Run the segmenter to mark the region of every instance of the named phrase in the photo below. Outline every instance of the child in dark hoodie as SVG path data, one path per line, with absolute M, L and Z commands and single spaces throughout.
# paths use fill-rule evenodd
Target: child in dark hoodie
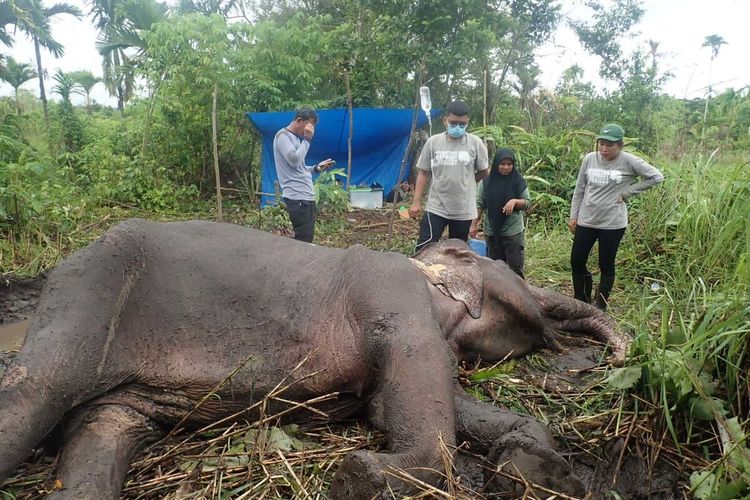
M 470 235 L 475 238 L 480 220 L 482 220 L 489 256 L 492 260 L 504 260 L 515 273 L 524 278 L 524 259 L 525 233 L 523 211 L 530 206 L 530 196 L 526 181 L 516 168 L 515 152 L 509 148 L 500 148 L 494 156 L 490 175 L 478 185 L 476 199 L 478 215 L 471 225 Z

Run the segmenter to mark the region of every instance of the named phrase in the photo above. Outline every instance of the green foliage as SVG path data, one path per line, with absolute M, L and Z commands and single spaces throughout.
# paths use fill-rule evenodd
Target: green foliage
M 329 211 L 335 213 L 343 213 L 349 209 L 349 199 L 348 194 L 336 177 L 346 178 L 346 174 L 343 168 L 323 171 L 314 182 L 316 209 L 319 211 Z
M 75 167 L 75 180 L 90 196 L 106 204 L 120 204 L 137 207 L 143 210 L 155 212 L 162 211 L 173 211 L 193 207 L 198 193 L 195 185 L 182 186 L 175 184 L 170 178 L 170 173 L 166 166 L 158 165 L 146 160 L 113 153 L 112 148 L 105 143 L 88 144 L 78 155 L 79 164 Z
M 56 113 L 56 121 L 55 126 L 51 133 L 53 137 L 57 137 L 57 142 L 61 151 L 69 153 L 78 151 L 82 147 L 83 127 L 73 108 L 73 106 L 70 100 L 71 94 L 80 92 L 76 89 L 76 83 L 71 76 L 60 70 L 53 76 L 56 84 L 52 89 L 52 92 L 59 94 L 63 101 L 57 106 Z
M 11 230 L 18 231 L 29 227 L 32 223 L 46 233 L 53 234 L 66 231 L 73 227 L 76 215 L 83 207 L 75 206 L 81 195 L 76 188 L 66 181 L 64 173 L 52 163 L 48 157 L 38 155 L 27 149 L 23 149 L 16 161 L 3 164 L 0 170 L 0 233 Z
M 30 64 L 26 64 L 20 63 L 11 57 L 7 57 L 4 62 L 4 64 L 0 64 L 0 79 L 8 83 L 14 88 L 16 95 L 16 103 L 18 115 L 21 113 L 21 108 L 18 97 L 18 90 L 21 85 L 30 80 L 36 77 L 36 73 L 33 69 Z
M 527 180 L 532 198 L 533 211 L 532 216 L 541 217 L 548 222 L 560 222 L 568 220 L 569 206 L 581 162 L 586 153 L 591 150 L 595 136 L 593 132 L 582 130 L 567 131 L 553 135 L 533 134 L 517 126 L 511 125 L 503 129 L 493 126 L 475 129 L 480 136 L 492 138 L 497 147 L 507 146 L 515 149 L 520 171 Z
M 63 153 L 73 153 L 78 151 L 83 145 L 83 125 L 77 115 L 70 101 L 63 101 L 56 106 L 54 115 L 54 119 L 50 133 L 55 140 L 59 151 Z

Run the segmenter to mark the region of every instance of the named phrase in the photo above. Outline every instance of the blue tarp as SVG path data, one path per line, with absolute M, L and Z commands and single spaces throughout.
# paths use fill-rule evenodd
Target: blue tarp
M 408 142 L 413 114 L 412 109 L 385 109 L 355 108 L 353 112 L 352 163 L 350 187 L 379 183 L 387 194 L 399 182 L 408 178 L 409 164 L 405 170 L 403 179 L 398 179 L 402 159 Z M 347 109 L 318 110 L 319 120 L 306 160 L 307 165 L 313 165 L 327 158 L 333 158 L 337 163 L 334 168 L 347 168 L 348 150 L 349 117 Z M 295 111 L 281 112 L 247 113 L 248 118 L 262 135 L 261 176 L 261 192 L 274 194 L 274 184 L 277 179 L 273 155 L 273 140 L 277 131 L 290 123 L 295 115 Z M 426 126 L 427 120 L 424 112 L 419 111 L 417 127 Z M 262 196 L 261 205 L 275 203 L 272 196 Z M 440 111 L 432 109 L 433 123 Z

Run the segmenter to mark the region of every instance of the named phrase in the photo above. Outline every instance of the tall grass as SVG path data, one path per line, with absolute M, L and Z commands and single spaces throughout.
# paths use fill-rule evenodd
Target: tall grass
M 629 202 L 630 223 L 616 262 L 618 279 L 610 311 L 634 337 L 630 367 L 621 369 L 637 374 L 627 388 L 632 406 L 640 400 L 657 409 L 653 419 L 656 435 L 666 434 L 686 456 L 703 456 L 702 470 L 695 470 L 696 462 L 692 462 L 692 494 L 697 498 L 738 498 L 750 493 L 750 449 L 748 445 L 750 410 L 750 265 L 750 168 L 746 160 L 713 156 L 686 157 L 675 163 L 655 162 L 667 178 L 664 183 Z M 528 278 L 537 284 L 569 293 L 569 256 L 571 239 L 562 219 L 550 222 L 548 217 L 533 214 L 527 234 Z M 589 268 L 596 272 L 596 250 L 589 260 Z
M 662 410 L 664 424 L 677 445 L 688 445 L 700 441 L 705 458 L 715 461 L 710 469 L 693 474 L 693 495 L 697 498 L 718 498 L 746 494 L 750 478 L 750 450 L 747 446 L 747 420 L 750 416 L 750 384 L 748 377 L 750 351 L 750 269 L 747 264 L 750 253 L 750 170 L 744 161 L 718 161 L 712 157 L 683 158 L 681 162 L 662 166 L 666 179 L 663 185 L 638 199 L 631 212 L 633 216 L 619 264 L 623 275 L 634 284 L 629 291 L 631 308 L 624 319 L 637 332 L 632 352 L 643 374 L 636 392 Z

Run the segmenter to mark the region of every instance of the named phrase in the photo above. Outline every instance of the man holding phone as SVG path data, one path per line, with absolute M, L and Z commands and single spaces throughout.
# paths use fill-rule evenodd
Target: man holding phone
M 303 107 L 297 111 L 293 120 L 288 126 L 278 131 L 273 142 L 274 159 L 278 178 L 282 192 L 282 197 L 291 220 L 293 226 L 295 239 L 312 243 L 314 235 L 315 209 L 315 199 L 312 178 L 312 173 L 320 173 L 334 164 L 333 160 L 327 159 L 313 166 L 305 165 L 305 159 L 318 122 L 318 116 L 315 110 L 309 107 Z

